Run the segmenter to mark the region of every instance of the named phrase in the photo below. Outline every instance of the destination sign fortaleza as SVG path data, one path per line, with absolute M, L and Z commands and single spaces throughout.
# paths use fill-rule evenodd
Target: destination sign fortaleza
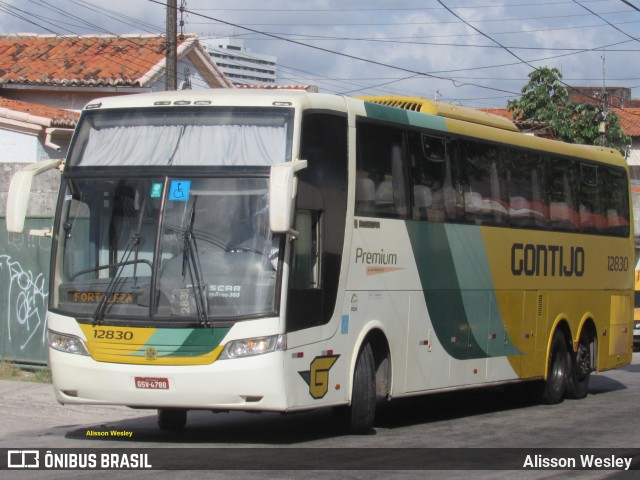
M 74 303 L 99 303 L 105 301 L 108 303 L 121 304 L 133 304 L 135 300 L 134 294 L 130 293 L 119 293 L 115 292 L 111 293 L 107 296 L 107 294 L 103 292 L 83 292 L 73 291 L 71 292 L 67 292 L 67 302 Z

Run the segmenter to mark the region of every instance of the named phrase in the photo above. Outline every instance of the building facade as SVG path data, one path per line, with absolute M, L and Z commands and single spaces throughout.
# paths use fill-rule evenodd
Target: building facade
M 276 81 L 276 67 L 277 57 L 253 52 L 245 46 L 243 40 L 235 38 L 220 38 L 216 39 L 200 40 L 223 73 L 235 84 L 242 85 L 274 85 Z

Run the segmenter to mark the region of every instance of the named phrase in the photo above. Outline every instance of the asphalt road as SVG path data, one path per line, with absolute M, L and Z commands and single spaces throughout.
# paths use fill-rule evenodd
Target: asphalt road
M 306 478 L 510 478 L 540 479 L 545 478 L 635 478 L 639 473 L 617 469 L 559 471 L 555 470 L 501 470 L 500 454 L 517 449 L 534 454 L 545 448 L 569 448 L 570 454 L 593 453 L 595 449 L 640 450 L 640 353 L 635 353 L 632 364 L 620 369 L 592 376 L 588 396 L 582 400 L 567 400 L 556 406 L 539 405 L 527 400 L 517 388 L 484 388 L 452 393 L 443 393 L 394 401 L 378 415 L 374 434 L 362 436 L 344 435 L 331 411 L 323 410 L 290 415 L 237 413 L 215 414 L 204 411 L 190 411 L 186 429 L 178 434 L 157 430 L 155 411 L 99 406 L 62 406 L 57 404 L 50 385 L 0 380 L 0 449 L 31 449 L 67 449 L 72 452 L 90 449 L 142 452 L 146 449 L 160 449 L 165 461 L 175 456 L 178 463 L 185 461 L 185 455 L 196 462 L 202 460 L 210 471 L 190 470 L 180 472 L 179 478 Z M 17 471 L 0 472 L 1 478 L 42 479 L 98 477 L 152 479 L 177 477 L 175 471 Z M 459 455 L 462 466 L 466 457 L 478 457 L 477 448 L 490 448 L 481 470 L 403 470 L 414 463 L 421 468 L 427 460 L 449 468 L 451 459 Z M 304 470 L 304 456 L 315 467 L 323 457 L 337 468 L 348 464 L 348 470 Z M 209 457 L 224 452 L 224 465 L 237 464 L 237 470 L 217 470 Z M 123 432 L 117 436 L 94 436 L 92 432 Z M 267 463 L 277 470 L 251 470 Z M 450 456 L 444 463 L 433 455 Z M 635 457 L 633 465 L 640 469 L 640 457 Z M 409 464 L 399 467 L 400 459 L 408 459 Z

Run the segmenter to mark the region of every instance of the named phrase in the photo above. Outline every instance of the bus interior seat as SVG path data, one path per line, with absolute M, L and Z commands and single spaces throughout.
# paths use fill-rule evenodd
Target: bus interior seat
M 424 185 L 415 185 L 414 188 L 414 196 L 415 216 L 418 218 L 426 218 L 428 211 L 427 209 L 432 206 L 433 200 L 432 192 L 430 188 Z
M 593 229 L 595 226 L 595 220 L 593 215 L 590 209 L 586 206 L 581 204 L 579 207 L 579 216 L 580 224 L 581 228 L 589 229 Z
M 575 213 L 567 202 L 550 202 L 550 221 L 554 227 L 566 230 L 575 230 L 577 226 L 575 219 Z
M 392 213 L 394 209 L 394 197 L 393 184 L 391 180 L 385 180 L 380 183 L 376 189 L 375 198 L 376 210 L 380 212 Z
M 544 226 L 546 218 L 546 216 L 540 204 L 534 201 L 530 201 L 524 197 L 520 196 L 510 197 L 509 213 L 512 224 L 520 226 Z
M 356 212 L 369 212 L 373 211 L 374 204 L 376 196 L 375 182 L 372 179 L 364 177 L 357 177 L 356 182 Z

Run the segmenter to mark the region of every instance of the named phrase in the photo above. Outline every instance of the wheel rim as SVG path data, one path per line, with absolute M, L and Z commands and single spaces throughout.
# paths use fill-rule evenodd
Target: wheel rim
M 590 371 L 590 354 L 589 350 L 586 345 L 581 343 L 578 347 L 578 351 L 576 353 L 576 378 L 580 379 L 584 379 L 589 375 Z

